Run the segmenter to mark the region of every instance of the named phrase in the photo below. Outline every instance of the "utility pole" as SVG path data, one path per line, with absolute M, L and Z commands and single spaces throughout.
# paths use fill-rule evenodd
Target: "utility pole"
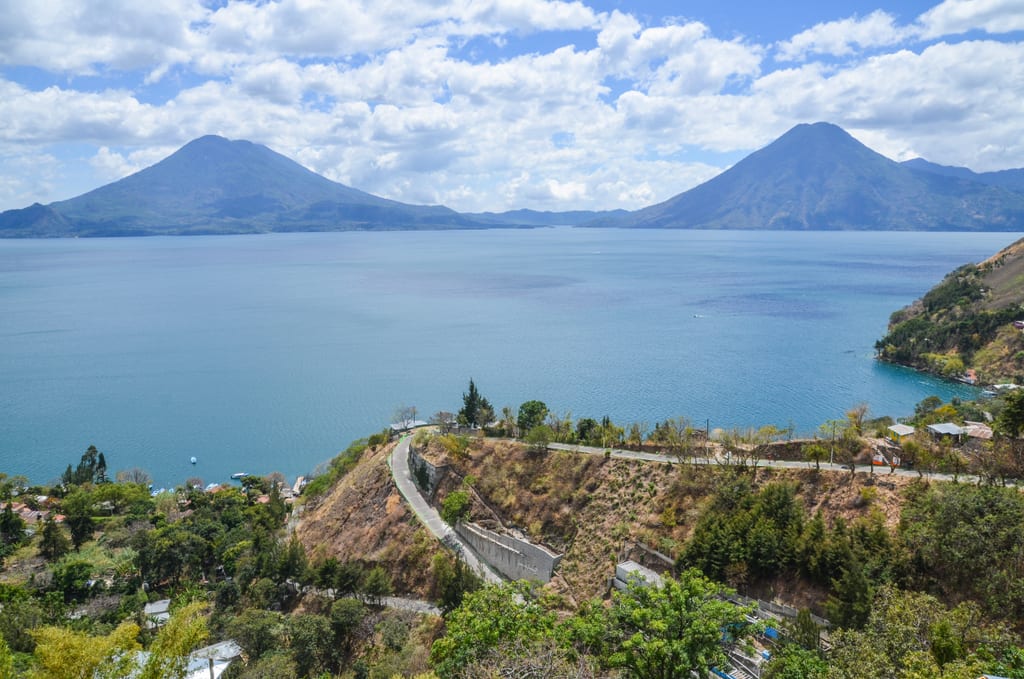
M 710 463 L 709 456 L 709 438 L 710 434 L 709 425 L 709 417 L 706 421 L 705 439 L 704 450 L 704 455 L 706 463 Z
M 834 464 L 834 457 L 835 435 L 836 424 L 834 420 L 832 423 L 832 432 L 830 452 L 830 465 Z

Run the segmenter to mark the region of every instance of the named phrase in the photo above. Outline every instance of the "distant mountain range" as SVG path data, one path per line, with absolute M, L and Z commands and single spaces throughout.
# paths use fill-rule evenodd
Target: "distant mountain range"
M 1024 231 L 1024 194 L 1012 190 L 1012 181 L 1002 186 L 984 179 L 1001 173 L 978 175 L 921 161 L 899 164 L 873 151 L 833 124 L 800 124 L 763 149 L 756 151 L 713 179 L 661 203 L 622 216 L 595 220 L 590 226 L 709 229 Z M 1014 177 L 1022 170 L 1006 173 Z
M 467 229 L 491 227 L 442 206 L 415 206 L 381 198 L 326 179 L 266 147 L 246 141 L 232 141 L 216 136 L 204 136 L 189 143 L 167 158 L 135 174 L 72 199 L 0 213 L 0 236 L 111 236 L 252 233 L 275 231 L 309 231 L 413 229 Z
M 945 166 L 930 162 L 921 158 L 916 158 L 902 163 L 903 165 L 912 169 L 925 171 L 943 175 L 950 176 L 1005 188 L 1018 192 L 1024 192 L 1024 169 L 1013 169 L 982 173 L 977 173 L 965 167 Z
M 0 237 L 125 236 L 359 230 L 473 229 L 558 225 L 629 228 L 1024 231 L 1024 170 L 983 173 L 937 165 L 921 159 L 899 164 L 869 149 L 836 125 L 818 123 L 800 125 L 713 179 L 661 203 L 639 210 L 546 212 L 519 210 L 501 213 L 461 214 L 443 206 L 416 206 L 385 199 L 327 179 L 262 145 L 210 136 L 195 139 L 164 160 L 133 175 L 68 200 L 0 213 Z

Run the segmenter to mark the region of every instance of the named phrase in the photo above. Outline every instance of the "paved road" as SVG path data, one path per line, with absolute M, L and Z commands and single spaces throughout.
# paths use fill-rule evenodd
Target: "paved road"
M 612 458 L 675 464 L 680 462 L 673 456 L 655 453 L 616 449 L 610 449 Z M 608 449 L 599 447 L 554 443 L 548 443 L 548 449 L 596 455 L 604 455 Z M 814 469 L 814 463 L 803 461 L 773 460 L 762 459 L 758 461 L 758 467 L 788 468 L 793 469 Z M 950 481 L 956 480 L 966 483 L 979 483 L 979 477 L 962 473 L 956 478 L 951 474 L 925 472 L 924 478 L 935 480 Z M 708 458 L 697 457 L 689 459 L 688 464 L 705 465 L 724 465 L 729 463 L 720 457 Z M 819 465 L 821 470 L 834 472 L 849 473 L 849 469 L 837 464 L 823 462 Z M 896 468 L 891 475 L 909 477 L 919 477 L 919 471 Z M 889 467 L 873 467 L 875 476 L 883 477 L 890 475 Z M 857 473 L 867 474 L 873 468 L 867 465 L 859 465 L 856 469 Z
M 405 436 L 396 445 L 388 461 L 392 476 L 399 490 L 417 517 L 437 539 L 450 546 L 454 546 L 457 553 L 471 569 L 488 582 L 497 584 L 502 582 L 501 577 L 494 573 L 469 545 L 462 541 L 452 528 L 442 520 L 439 514 L 420 493 L 412 477 L 408 463 L 410 436 Z

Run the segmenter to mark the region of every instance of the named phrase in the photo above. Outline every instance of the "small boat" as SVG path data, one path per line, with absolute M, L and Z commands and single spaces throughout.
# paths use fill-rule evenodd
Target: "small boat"
M 231 479 L 238 480 L 242 479 L 247 476 L 247 473 L 243 472 L 238 472 L 231 475 Z
M 194 456 L 193 455 L 190 459 L 190 463 L 194 466 L 197 462 L 197 458 Z

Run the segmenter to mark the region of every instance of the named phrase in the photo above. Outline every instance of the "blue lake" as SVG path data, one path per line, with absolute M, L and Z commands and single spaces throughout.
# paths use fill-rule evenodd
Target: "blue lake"
M 224 481 L 232 472 L 304 474 L 357 438 L 386 427 L 399 405 L 413 405 L 424 419 L 440 409 L 456 411 L 470 376 L 498 410 L 537 397 L 559 413 L 653 423 L 679 414 L 714 427 L 794 424 L 803 433 L 865 401 L 874 415 L 903 415 L 928 394 L 970 396 L 972 390 L 873 361 L 873 342 L 884 333 L 889 313 L 918 297 L 957 265 L 986 258 L 1020 234 L 640 231 L 557 228 L 519 231 L 355 233 L 75 240 L 0 240 L 0 470 L 48 483 L 92 443 L 105 453 L 111 469 L 144 467 L 159 485 L 176 485 L 191 476 Z

